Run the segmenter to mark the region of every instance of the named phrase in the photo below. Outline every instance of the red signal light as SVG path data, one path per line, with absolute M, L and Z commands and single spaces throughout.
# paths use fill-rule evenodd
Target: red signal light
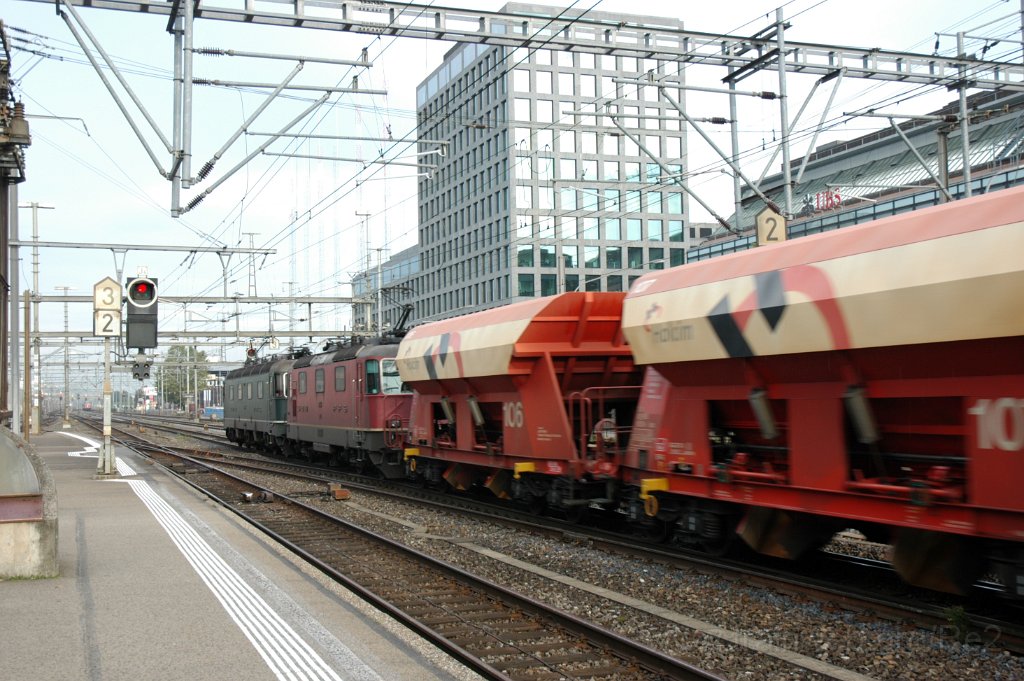
M 138 307 L 149 307 L 156 304 L 157 290 L 155 282 L 149 279 L 141 279 L 130 282 L 128 289 L 128 298 L 130 303 Z

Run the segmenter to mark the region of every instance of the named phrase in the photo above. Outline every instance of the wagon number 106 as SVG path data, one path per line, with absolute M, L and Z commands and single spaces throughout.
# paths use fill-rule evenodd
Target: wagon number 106
M 523 403 L 518 402 L 509 402 L 503 403 L 503 420 L 505 428 L 522 428 L 524 423 L 523 408 Z
M 974 407 L 968 410 L 969 414 L 977 417 L 978 446 L 981 449 L 999 449 L 1005 451 L 1019 451 L 1024 449 L 1024 400 L 1006 397 L 994 400 L 984 399 L 978 400 Z

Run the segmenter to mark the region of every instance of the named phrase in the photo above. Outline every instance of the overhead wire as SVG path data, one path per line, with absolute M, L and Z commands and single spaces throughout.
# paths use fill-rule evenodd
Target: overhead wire
M 296 223 L 297 222 L 293 220 L 289 225 L 283 229 L 287 229 Z M 824 4 L 824 1 L 818 3 L 813 6 L 815 7 Z M 331 206 L 332 205 L 341 199 L 339 198 L 331 202 Z M 813 7 L 801 11 L 801 13 L 804 12 L 808 11 L 813 8 Z M 411 200 L 416 197 L 414 196 L 409 198 L 405 200 Z M 465 174 L 469 175 L 470 171 L 471 170 L 467 170 Z M 323 211 L 322 209 L 320 212 L 315 215 L 320 215 Z M 516 242 L 510 242 L 510 245 L 512 245 Z M 280 243 L 280 239 L 277 239 L 279 240 L 275 243 Z M 293 228 L 295 229 L 299 228 L 297 226 Z M 316 207 L 315 204 L 311 209 Z M 314 217 L 311 213 L 311 218 Z M 355 174 L 359 176 L 359 173 Z M 323 209 L 326 210 L 326 208 Z M 786 3 L 789 4 L 791 3 Z M 307 222 L 308 224 L 308 219 Z
M 511 245 L 514 245 L 516 240 L 511 241 Z M 446 115 L 451 115 L 452 112 L 450 112 Z M 466 174 L 469 174 L 470 171 L 466 171 Z M 819 2 L 818 5 L 819 5 L 823 4 Z M 532 242 L 532 239 L 531 240 Z

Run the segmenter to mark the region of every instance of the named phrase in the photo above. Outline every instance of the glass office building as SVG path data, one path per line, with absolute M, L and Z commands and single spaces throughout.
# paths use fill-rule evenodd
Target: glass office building
M 643 272 L 683 263 L 691 240 L 687 198 L 680 185 L 687 152 L 685 124 L 671 104 L 646 80 L 651 77 L 684 78 L 677 62 L 556 50 L 461 44 L 448 51 L 443 62 L 417 89 L 419 160 L 426 166 L 419 181 L 419 271 L 414 278 L 415 320 L 426 321 L 455 316 L 528 298 L 575 290 L 625 291 Z M 679 20 L 587 13 L 588 17 L 682 28 Z M 684 101 L 681 88 L 667 88 L 673 100 Z M 509 4 L 506 11 L 529 11 L 534 6 Z

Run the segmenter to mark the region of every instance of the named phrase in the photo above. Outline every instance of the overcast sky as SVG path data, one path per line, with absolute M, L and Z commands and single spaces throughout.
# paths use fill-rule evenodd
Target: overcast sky
M 28 181 L 18 186 L 20 203 L 38 202 L 55 208 L 38 212 L 40 236 L 43 241 L 249 246 L 274 248 L 277 254 L 256 260 L 257 294 L 348 295 L 350 278 L 361 269 L 364 224 L 370 231 L 370 248 L 393 253 L 416 243 L 416 189 L 413 166 L 362 169 L 362 165 L 260 156 L 179 220 L 170 217 L 170 183 L 162 178 L 50 2 L 6 1 L 0 14 L 13 41 L 15 92 L 29 113 L 33 144 L 28 150 Z M 386 95 L 335 96 L 335 105 L 318 110 L 304 129 L 323 135 L 409 136 L 415 128 L 415 86 L 439 64 L 450 43 L 241 25 L 206 20 L 196 22 L 196 46 L 352 60 L 367 48 L 374 67 L 359 71 L 359 87 L 386 90 Z M 1019 1 L 795 0 L 784 5 L 789 40 L 932 53 L 938 36 L 961 31 L 1004 40 L 988 49 L 987 57 L 1020 61 Z M 172 39 L 165 30 L 166 18 L 106 10 L 78 8 L 79 15 L 120 67 L 165 136 L 171 131 Z M 777 1 L 733 0 L 723 3 L 592 0 L 573 5 L 577 9 L 677 17 L 691 30 L 748 36 L 774 23 Z M 225 88 L 196 87 L 193 173 L 198 171 L 263 100 L 261 95 Z M 124 259 L 124 276 L 134 276 L 141 267 L 160 279 L 164 295 L 219 295 L 221 264 L 216 256 L 130 251 Z M 115 260 L 109 251 L 42 250 L 39 292 L 52 293 L 60 285 L 88 295 L 96 281 L 115 274 Z M 954 98 L 954 93 L 904 88 L 902 96 L 876 85 L 854 84 L 837 95 L 833 113 L 878 102 L 899 113 L 924 113 Z M 280 83 L 292 69 L 294 62 L 197 56 L 195 77 Z M 745 148 L 770 147 L 780 128 L 777 103 L 748 103 L 740 121 Z M 306 92 L 274 103 L 252 127 L 254 131 L 276 130 L 318 95 Z M 297 154 L 375 157 L 382 143 L 366 141 L 339 147 L 325 141 L 296 146 Z M 354 71 L 351 67 L 308 64 L 295 83 L 348 86 Z M 244 135 L 226 153 L 208 182 L 184 195 L 183 204 L 266 139 Z M 693 183 L 722 215 L 732 214 L 728 186 L 714 167 L 715 181 Z M 251 292 L 245 257 L 231 259 L 228 294 Z M 188 328 L 201 328 L 205 318 L 219 319 L 232 310 L 190 306 Z M 728 116 L 726 99 L 701 99 L 692 112 L 699 116 Z M 349 311 L 320 309 L 316 326 L 348 326 Z M 791 116 L 815 78 L 790 77 Z M 91 306 L 72 305 L 70 328 L 91 329 Z M 63 309 L 44 304 L 42 329 L 63 328 Z M 864 134 L 873 124 L 861 119 L 818 141 Z M 182 328 L 185 312 L 162 305 L 162 328 Z M 23 251 L 20 289 L 32 288 L 31 254 Z M 691 153 L 713 167 L 713 156 L 691 132 Z M 777 74 L 744 83 L 746 89 L 777 89 Z M 268 310 L 250 310 L 243 326 L 266 326 Z M 444 5 L 497 10 L 505 3 L 455 1 Z M 32 214 L 20 210 L 20 236 L 31 237 Z M 939 53 L 953 55 L 955 37 L 939 36 Z M 165 169 L 170 163 L 157 137 L 147 134 Z M 806 119 L 816 121 L 827 96 L 809 105 Z M 968 41 L 968 51 L 980 52 L 986 42 Z M 287 329 L 289 321 L 281 316 L 274 326 Z M 720 132 L 717 142 L 727 146 L 728 136 Z M 721 79 L 720 69 L 706 76 Z

